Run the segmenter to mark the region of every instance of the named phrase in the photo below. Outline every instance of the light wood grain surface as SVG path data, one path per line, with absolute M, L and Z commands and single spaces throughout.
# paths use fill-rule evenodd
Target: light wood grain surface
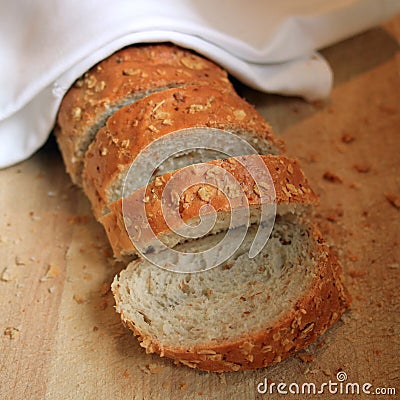
M 217 399 L 308 398 L 300 395 L 265 395 L 257 393 L 257 384 L 266 378 L 270 381 L 292 383 L 336 381 L 336 373 L 341 370 L 347 373 L 349 382 L 369 382 L 375 387 L 395 387 L 400 394 L 400 337 L 399 333 L 400 287 L 400 16 L 382 27 L 374 29 L 322 51 L 335 72 L 335 86 L 330 99 L 324 103 L 310 104 L 300 99 L 261 94 L 244 87 L 239 87 L 240 93 L 260 110 L 287 144 L 288 154 L 299 159 L 315 191 L 320 195 L 321 203 L 315 217 L 343 264 L 347 285 L 353 297 L 353 306 L 337 324 L 305 352 L 268 369 L 245 373 L 209 374 L 174 365 L 168 360 L 145 354 L 129 331 L 122 326 L 113 308 L 114 302 L 108 288 L 113 277 L 123 266 L 111 263 L 109 246 L 101 226 L 93 220 L 88 202 L 80 190 L 72 186 L 53 139 L 29 160 L 0 172 L 0 301 L 0 399 L 149 399 Z M 314 398 L 333 399 L 343 397 L 326 393 Z M 338 177 L 333 182 L 323 178 L 328 171 Z M 372 398 L 364 394 L 347 398 Z

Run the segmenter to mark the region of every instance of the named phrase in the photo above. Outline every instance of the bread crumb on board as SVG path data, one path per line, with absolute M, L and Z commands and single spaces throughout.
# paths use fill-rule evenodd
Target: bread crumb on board
M 354 164 L 353 167 L 357 172 L 362 173 L 367 173 L 371 171 L 371 166 L 367 164 Z
M 355 139 L 355 137 L 349 133 L 344 133 L 341 138 L 341 140 L 342 142 L 347 144 L 352 143 Z
M 2 270 L 0 277 L 0 280 L 4 282 L 9 282 L 13 280 L 13 276 L 11 272 L 10 268 L 6 267 Z
M 309 363 L 315 361 L 315 357 L 311 354 L 305 353 L 301 353 L 299 354 L 298 355 L 298 359 L 299 357 L 302 362 L 306 362 Z
M 147 366 L 151 374 L 156 374 L 160 373 L 163 369 L 164 368 L 160 365 L 155 363 L 152 363 Z
M 85 298 L 77 294 L 75 294 L 74 293 L 73 298 L 77 304 L 83 304 L 85 302 Z
M 385 196 L 388 201 L 391 205 L 397 209 L 400 209 L 400 194 L 386 193 Z
M 330 182 L 335 183 L 343 183 L 342 177 L 341 179 L 338 175 L 336 175 L 330 171 L 326 171 L 323 175 L 323 179 L 324 179 Z
M 7 327 L 4 331 L 4 335 L 9 337 L 11 339 L 16 339 L 18 337 L 20 330 L 18 328 L 12 327 Z
M 21 256 L 17 255 L 15 257 L 15 264 L 18 265 L 26 265 L 26 262 Z
M 48 265 L 47 270 L 45 274 L 42 278 L 39 279 L 40 282 L 44 282 L 50 279 L 53 279 L 59 276 L 61 272 L 60 268 L 57 264 L 51 263 L 49 264 Z

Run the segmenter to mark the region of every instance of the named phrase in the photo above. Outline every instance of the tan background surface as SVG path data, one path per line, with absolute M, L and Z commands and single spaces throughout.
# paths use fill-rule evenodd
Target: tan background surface
M 400 291 L 400 48 L 400 16 L 382 27 L 374 29 L 322 51 L 335 72 L 335 87 L 328 102 L 310 105 L 299 99 L 260 94 L 243 87 L 239 91 L 261 111 L 287 143 L 288 153 L 298 158 L 321 200 L 316 217 L 329 242 L 338 254 L 344 267 L 347 283 L 354 300 L 352 310 L 301 357 L 294 357 L 268 369 L 245 373 L 209 374 L 175 366 L 168 360 L 146 355 L 132 336 L 120 323 L 107 287 L 120 267 L 109 263 L 110 251 L 101 227 L 92 219 L 88 202 L 79 190 L 71 185 L 53 140 L 28 161 L 0 172 L 0 301 L 0 399 L 218 399 L 305 398 L 301 396 L 258 395 L 255 386 L 266 378 L 275 382 L 334 382 L 338 370 L 346 371 L 349 382 L 370 382 L 376 387 L 396 387 L 400 393 L 399 331 Z M 327 172 L 333 172 L 339 178 L 334 183 L 322 177 Z M 398 196 L 397 207 L 387 199 L 389 194 Z M 334 399 L 342 396 L 325 394 L 319 398 Z M 395 398 L 388 395 L 374 398 Z

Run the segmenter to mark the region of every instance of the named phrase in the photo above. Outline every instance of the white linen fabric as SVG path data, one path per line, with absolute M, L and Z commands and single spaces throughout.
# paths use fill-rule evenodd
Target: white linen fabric
M 267 92 L 301 96 L 308 100 L 320 99 L 328 96 L 332 85 L 332 73 L 326 61 L 315 51 L 380 23 L 400 10 L 400 0 L 279 0 L 152 0 L 22 0 L 14 1 L 0 0 L 0 167 L 6 167 L 27 158 L 43 145 L 52 129 L 61 100 L 71 84 L 90 67 L 122 47 L 135 43 L 168 41 L 199 52 L 224 67 L 234 76 L 251 87 Z

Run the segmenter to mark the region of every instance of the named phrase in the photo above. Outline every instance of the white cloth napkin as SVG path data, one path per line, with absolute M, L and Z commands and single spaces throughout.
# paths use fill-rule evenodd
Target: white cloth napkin
M 332 85 L 332 73 L 327 63 L 316 50 L 378 24 L 400 11 L 400 0 L 279 0 L 135 0 L 36 0 L 0 1 L 0 167 L 6 167 L 29 157 L 45 142 L 54 124 L 59 105 L 69 86 L 82 74 L 96 63 L 126 45 L 141 42 L 159 42 L 168 41 L 193 49 L 218 63 L 240 80 L 254 88 L 267 92 L 301 96 L 309 100 L 319 99 L 328 96 Z

